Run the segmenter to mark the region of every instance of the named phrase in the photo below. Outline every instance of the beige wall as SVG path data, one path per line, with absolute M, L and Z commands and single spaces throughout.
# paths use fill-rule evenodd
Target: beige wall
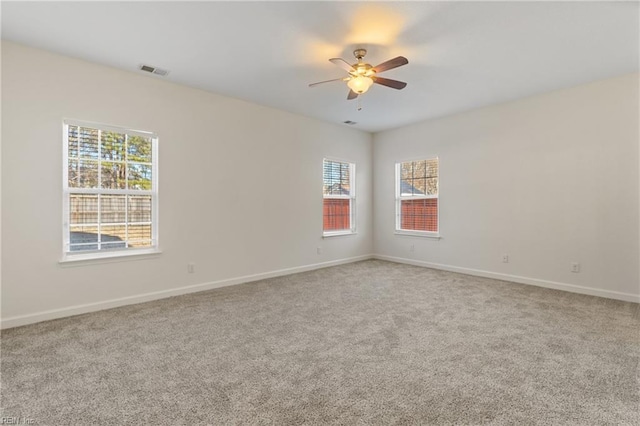
M 190 88 L 135 73 L 126 72 L 10 43 L 2 44 L 2 320 L 8 326 L 179 293 L 191 285 L 214 282 L 233 283 L 283 270 L 289 272 L 317 265 L 371 254 L 372 247 L 372 151 L 370 134 Z M 62 253 L 62 120 L 67 118 L 153 131 L 159 135 L 160 244 L 163 254 L 144 260 L 92 264 L 68 267 L 58 263 Z M 357 163 L 357 235 L 322 239 L 322 160 L 325 155 Z M 196 263 L 196 274 L 187 274 L 187 263 Z
M 374 251 L 384 257 L 424 265 L 639 302 L 639 204 L 638 147 L 639 139 L 638 74 L 606 80 L 383 132 L 374 136 Z M 394 163 L 424 157 L 440 156 L 440 240 L 394 235 Z M 572 262 L 581 263 L 581 273 L 570 272 Z M 502 254 L 509 254 L 510 263 L 502 263 Z
M 10 43 L 2 42 L 2 326 L 6 327 L 347 261 L 377 254 L 383 258 L 639 302 L 639 238 L 638 75 L 629 75 L 421 123 L 374 135 L 190 88 Z M 160 256 L 143 259 L 64 266 L 58 263 L 62 253 L 62 118 L 69 118 L 153 131 L 160 136 Z M 436 156 L 441 158 L 441 240 L 394 235 L 394 164 L 398 161 Z M 357 163 L 357 235 L 322 239 L 321 167 L 324 156 Z M 571 262 L 581 262 L 581 273 L 570 273 Z M 187 263 L 196 263 L 196 274 L 187 274 Z M 510 255 L 510 263 L 502 264 L 502 254 Z

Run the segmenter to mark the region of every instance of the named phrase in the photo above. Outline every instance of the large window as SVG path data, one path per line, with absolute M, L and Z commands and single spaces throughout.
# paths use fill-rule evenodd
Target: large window
M 93 124 L 64 121 L 64 163 L 63 196 L 64 216 L 63 249 L 66 260 L 99 257 L 155 251 L 158 243 L 157 155 L 157 138 L 151 133 Z
M 324 159 L 323 164 L 323 230 L 325 236 L 346 234 L 355 232 L 355 187 L 354 183 L 355 175 L 355 164 L 346 162 L 335 161 Z
M 438 205 L 439 183 L 439 164 L 438 157 L 424 160 L 396 163 L 396 232 L 401 233 L 429 236 L 437 236 L 439 231 Z

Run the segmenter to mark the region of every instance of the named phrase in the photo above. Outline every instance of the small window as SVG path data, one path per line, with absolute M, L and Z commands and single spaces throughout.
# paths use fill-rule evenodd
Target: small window
M 401 233 L 429 236 L 438 236 L 439 228 L 438 200 L 439 192 L 439 162 L 438 157 L 424 160 L 396 163 L 396 232 Z
M 63 225 L 64 256 L 65 260 L 107 257 L 122 254 L 131 254 L 157 250 L 158 245 L 157 154 L 157 138 L 151 133 L 93 124 L 65 121 L 64 130 Z
M 325 236 L 348 234 L 355 232 L 355 164 L 351 163 L 328 160 L 324 159 L 323 164 L 323 232 Z

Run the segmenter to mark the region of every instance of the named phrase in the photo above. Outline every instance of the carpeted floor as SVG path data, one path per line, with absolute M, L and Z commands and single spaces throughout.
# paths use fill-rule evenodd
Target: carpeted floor
M 241 424 L 478 424 L 559 425 L 640 424 L 639 366 L 640 348 L 640 305 L 380 261 L 366 261 L 6 330 L 2 334 L 2 415 L 26 418 L 40 425 L 144 424 L 148 425 Z

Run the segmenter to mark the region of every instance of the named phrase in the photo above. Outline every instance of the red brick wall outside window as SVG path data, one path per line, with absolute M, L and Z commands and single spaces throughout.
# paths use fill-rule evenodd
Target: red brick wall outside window
M 438 199 L 401 200 L 401 229 L 434 232 L 438 232 Z
M 398 220 L 396 226 L 398 231 L 438 232 L 439 162 L 438 157 L 424 160 L 403 162 L 396 165 L 397 209 Z
M 354 177 L 355 165 L 351 163 L 324 159 L 323 164 L 323 232 L 330 234 L 342 231 L 349 232 L 354 230 L 354 215 L 353 209 L 355 197 L 354 191 Z
M 340 199 L 324 199 L 323 214 L 323 229 L 326 231 L 330 231 L 350 229 L 350 200 Z

